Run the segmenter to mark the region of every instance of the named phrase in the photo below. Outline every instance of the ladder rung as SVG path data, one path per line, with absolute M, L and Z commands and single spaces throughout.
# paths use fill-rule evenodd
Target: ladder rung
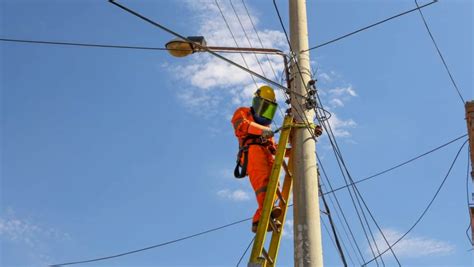
M 271 220 L 270 218 L 269 223 L 271 227 L 274 232 L 279 232 L 281 228 L 280 228 L 276 225 L 274 220 L 272 218 Z
M 277 195 L 279 199 L 282 203 L 285 207 L 286 205 L 286 200 L 284 199 L 282 194 L 280 190 L 278 188 L 277 191 Z
M 292 176 L 291 172 L 290 172 L 288 167 L 284 159 L 282 162 L 282 165 L 287 175 L 291 178 L 292 178 Z
M 262 254 L 265 258 L 266 260 L 272 264 L 274 263 L 273 259 L 270 257 L 264 247 L 262 250 Z

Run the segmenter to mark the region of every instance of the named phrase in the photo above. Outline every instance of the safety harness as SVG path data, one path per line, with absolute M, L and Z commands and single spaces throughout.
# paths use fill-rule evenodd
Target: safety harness
M 239 146 L 239 150 L 237 156 L 236 166 L 234 170 L 234 174 L 235 178 L 243 178 L 248 175 L 247 174 L 248 156 L 249 147 L 252 145 L 257 145 L 266 147 L 270 144 L 267 139 L 263 138 L 262 136 L 252 135 L 248 135 L 242 140 L 242 144 L 243 145 Z M 243 164 L 241 161 L 243 155 Z

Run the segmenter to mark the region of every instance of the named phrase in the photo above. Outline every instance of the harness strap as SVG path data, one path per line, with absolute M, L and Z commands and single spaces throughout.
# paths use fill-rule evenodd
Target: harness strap
M 258 195 L 261 193 L 263 193 L 267 191 L 267 187 L 266 185 L 262 187 L 261 187 L 255 191 L 255 194 Z
M 249 146 L 251 145 L 255 145 L 266 146 L 267 141 L 263 142 L 263 141 L 260 136 L 246 136 L 242 142 L 242 145 L 239 149 L 238 156 L 237 154 L 236 166 L 234 170 L 234 174 L 235 178 L 243 178 L 247 176 L 248 154 Z M 252 140 L 253 141 L 247 144 L 245 143 L 250 140 Z M 243 155 L 243 162 L 241 165 L 241 159 Z

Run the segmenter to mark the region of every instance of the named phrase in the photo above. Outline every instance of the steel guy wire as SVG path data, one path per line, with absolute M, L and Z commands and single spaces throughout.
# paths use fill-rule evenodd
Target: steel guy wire
M 454 79 L 440 50 L 429 27 L 423 14 L 421 10 L 419 7 L 417 0 L 415 0 L 415 3 L 418 8 L 419 13 L 421 17 L 425 27 L 435 47 L 439 56 L 441 59 L 446 71 L 448 74 L 453 85 L 459 96 L 461 100 L 463 105 L 464 105 L 465 101 Z
M 326 194 L 333 193 L 340 190 L 352 185 L 353 184 L 357 184 L 367 180 L 372 179 L 376 177 L 401 167 L 418 159 L 428 155 L 455 142 L 467 136 L 467 134 L 465 134 L 452 140 L 439 146 L 419 155 L 412 158 L 394 166 L 364 178 L 347 185 L 342 186 L 327 192 L 323 192 L 323 194 Z
M 437 2 L 439 0 L 435 0 L 433 1 L 418 7 L 406 11 L 390 17 L 380 21 L 367 26 L 354 31 L 336 38 L 331 40 L 302 51 L 300 52 L 304 52 L 319 48 L 330 44 L 358 33 L 386 22 L 396 18 L 410 13 L 417 10 L 421 10 L 421 9 Z
M 232 1 L 233 0 L 229 0 L 230 2 L 231 7 L 240 25 L 246 39 L 247 39 L 249 46 L 249 47 L 253 48 L 252 44 L 245 30 L 245 28 L 242 22 Z M 259 66 L 262 73 L 265 77 L 267 76 L 265 73 L 261 63 L 257 55 L 254 53 L 255 58 Z
M 447 173 L 428 204 L 421 214 L 412 226 L 399 238 L 386 249 L 381 254 L 365 263 L 364 264 L 363 266 L 365 266 L 379 257 L 395 246 L 398 243 L 407 235 L 411 232 L 422 219 L 430 208 L 441 190 L 447 179 L 454 165 L 457 160 L 460 153 L 465 145 L 468 141 L 467 139 L 461 146 L 458 151 L 447 172 Z
M 215 0 L 215 3 L 224 21 L 226 26 L 229 31 L 234 42 L 236 46 L 236 47 L 240 48 L 239 47 L 238 43 L 230 27 L 220 6 L 218 2 L 218 0 Z M 245 65 L 247 69 L 250 69 L 244 56 L 241 52 L 240 54 Z M 258 86 L 254 76 L 250 74 L 251 77 L 256 87 L 257 89 L 258 87 Z M 263 76 L 266 76 L 264 75 L 266 74 L 262 73 Z

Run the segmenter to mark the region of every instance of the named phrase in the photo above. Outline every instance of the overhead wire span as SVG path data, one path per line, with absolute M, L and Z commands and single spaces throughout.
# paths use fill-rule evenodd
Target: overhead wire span
M 246 248 L 242 255 L 239 259 L 239 260 L 236 265 L 236 267 L 238 267 L 248 251 L 250 247 L 254 241 L 255 239 L 255 234 L 252 239 Z
M 454 87 L 457 92 L 460 99 L 461 99 L 463 106 L 465 102 L 465 101 L 458 87 L 444 58 L 435 40 L 424 16 L 421 10 L 421 9 L 418 8 L 418 10 L 423 22 L 426 29 L 436 49 L 438 54 L 441 59 L 446 71 L 447 72 Z M 415 0 L 415 3 L 417 7 L 419 7 L 417 0 Z
M 328 41 L 318 45 L 312 47 L 306 50 L 300 52 L 304 52 L 316 49 L 330 44 L 358 33 L 376 26 L 391 20 L 410 13 L 416 11 L 438 2 L 438 0 L 433 1 L 423 5 L 416 8 L 411 9 L 395 15 L 385 19 L 369 25 L 359 29 L 346 34 Z
M 227 28 L 230 33 L 235 45 L 239 48 L 238 42 L 237 41 L 233 33 L 221 8 L 218 2 L 218 0 L 215 0 L 215 3 L 224 21 Z M 243 54 L 241 52 L 240 54 L 242 59 L 246 67 L 246 68 L 250 70 L 250 68 Z M 254 83 L 256 88 L 258 88 L 258 86 L 254 76 L 249 73 Z M 264 75 L 266 74 L 262 73 L 263 76 L 266 76 Z
M 184 49 L 170 49 L 163 47 L 156 47 L 134 46 L 119 45 L 97 44 L 86 43 L 70 42 L 62 42 L 54 41 L 36 40 L 16 39 L 4 38 L 0 38 L 0 41 L 5 42 L 23 43 L 32 44 L 59 45 L 57 46 L 74 46 L 85 47 L 108 48 L 128 49 L 141 50 L 146 50 L 169 51 L 189 51 Z M 239 53 L 248 54 L 262 54 L 268 56 L 268 52 L 250 51 L 237 51 L 217 50 L 213 50 L 220 53 L 233 54 Z
M 362 266 L 365 266 L 380 257 L 389 250 L 391 249 L 397 244 L 407 235 L 411 232 L 422 219 L 430 208 L 434 202 L 445 183 L 450 174 L 453 167 L 466 143 L 469 141 L 467 139 L 461 146 L 457 152 L 455 157 L 450 166 L 444 178 L 441 183 L 438 187 L 435 193 L 428 204 L 418 218 L 410 228 L 399 238 L 394 242 L 385 250 L 381 253 L 372 259 L 364 263 Z
M 241 220 L 217 227 L 197 233 L 180 238 L 150 246 L 143 248 L 125 252 L 109 256 L 102 257 L 93 259 L 62 263 L 49 265 L 51 267 L 56 267 L 70 265 L 86 263 L 95 262 L 109 259 L 116 258 L 144 251 L 168 245 L 174 243 L 193 238 L 202 235 L 216 231 L 238 224 L 247 221 L 249 221 L 253 218 L 247 218 Z
M 169 241 L 164 242 L 159 244 L 143 248 L 135 250 L 114 255 L 90 260 L 79 261 L 59 264 L 54 264 L 49 266 L 63 266 L 75 264 L 91 262 L 109 259 L 120 257 L 151 249 L 156 248 L 178 242 L 205 234 L 225 228 L 251 220 L 253 218 L 248 218 L 237 221 L 224 225 L 214 228 L 209 229 L 195 234 L 190 235 L 180 238 Z M 449 144 L 450 144 L 459 139 L 459 138 L 456 139 L 451 141 L 435 149 L 436 150 Z M 321 166 L 321 169 L 326 176 L 325 171 L 321 162 L 319 160 L 319 166 Z M 328 194 L 335 191 L 339 190 L 339 189 L 330 191 L 323 194 Z M 464 137 L 467 135 L 462 135 L 460 138 Z M 365 180 L 361 180 L 356 182 L 357 183 Z M 292 204 L 288 205 L 292 207 Z M 390 168 L 393 169 L 395 168 Z
M 270 84 L 275 86 L 285 91 L 289 89 L 277 82 L 267 78 L 262 75 L 243 66 L 223 56 L 218 53 L 211 50 L 205 46 L 199 45 L 201 44 L 193 43 L 203 51 L 205 51 L 222 60 L 258 78 L 269 83 Z M 110 3 L 131 14 L 163 30 L 164 31 L 169 33 L 188 42 L 193 42 L 190 40 L 186 37 L 174 31 L 169 28 L 162 25 L 130 9 L 119 3 L 115 0 L 109 0 Z
M 232 9 L 237 19 L 247 41 L 249 45 L 249 47 L 253 48 L 252 44 L 243 24 L 232 1 L 233 0 L 231 0 L 229 1 Z M 266 75 L 262 65 L 257 55 L 255 53 L 254 55 L 256 60 L 258 64 L 263 75 L 266 77 L 268 75 Z
M 372 231 L 368 222 L 364 211 L 360 203 L 359 198 L 363 197 L 357 189 L 355 184 L 351 186 L 354 188 L 357 202 L 361 210 L 362 216 L 367 225 L 368 230 L 374 242 L 374 244 L 378 252 L 378 246 L 374 238 Z M 372 248 L 372 245 L 367 234 L 363 221 L 361 219 L 360 214 L 351 192 L 349 188 L 348 189 L 350 196 L 358 217 L 372 253 L 375 258 L 375 254 Z M 291 55 L 296 55 L 294 52 L 285 27 L 275 0 L 273 0 L 273 4 L 279 20 L 281 26 L 283 30 L 290 49 Z M 335 152 L 337 161 L 342 173 L 345 180 L 346 184 L 348 184 L 347 180 L 338 158 L 337 155 L 338 154 L 349 177 L 351 182 L 353 182 L 347 169 L 340 153 L 336 153 L 336 147 L 338 152 L 339 150 L 336 143 L 334 148 L 334 143 L 331 141 L 331 145 L 332 145 Z M 363 202 L 371 217 L 374 222 L 379 230 L 388 246 L 388 242 L 384 235 L 367 206 L 364 200 Z M 329 133 L 324 125 L 326 122 L 333 133 L 328 121 L 318 118 L 318 119 L 326 130 L 331 140 L 331 135 Z M 297 71 L 302 80 L 303 80 L 302 72 L 297 60 L 294 61 L 298 71 Z M 308 95 L 310 95 L 309 90 L 306 84 L 303 85 Z M 313 108 L 317 117 L 318 117 L 318 110 L 315 108 Z M 392 252 L 398 263 L 398 260 L 393 250 Z M 321 102 L 319 106 L 324 110 Z M 308 119 L 305 113 L 303 112 L 307 121 Z M 316 90 L 316 95 L 319 99 L 319 97 Z M 385 265 L 381 257 L 382 264 Z M 378 262 L 376 261 L 376 262 L 378 266 Z M 308 74 L 311 76 L 311 73 Z M 307 51 L 303 51 L 302 53 Z
M 333 193 L 340 190 L 352 185 L 352 184 L 356 184 L 369 180 L 386 173 L 401 167 L 416 160 L 428 155 L 455 142 L 467 136 L 467 134 L 465 134 L 452 140 L 439 146 L 421 154 L 403 162 L 394 166 L 364 178 L 356 181 L 353 183 L 339 187 L 327 192 L 323 192 L 323 194 L 328 194 Z
M 253 29 L 262 48 L 264 48 L 264 46 L 262 41 L 251 16 L 246 4 L 245 5 L 245 0 L 241 0 L 248 17 Z M 278 77 L 273 67 L 273 64 L 267 54 L 266 56 L 275 79 L 276 81 L 278 78 Z
M 332 216 L 330 212 L 330 210 L 325 198 L 324 195 L 321 194 L 321 199 L 322 198 L 328 220 L 330 224 L 333 234 L 336 246 L 344 266 L 347 267 L 348 265 L 342 248 L 341 243 L 337 234 L 337 233 Z M 319 192 L 321 193 L 322 191 L 321 187 L 321 183 L 319 183 Z
M 168 51 L 168 49 L 163 47 L 153 47 L 137 46 L 119 45 L 97 44 L 84 43 L 68 42 L 48 41 L 34 40 L 16 39 L 4 38 L 0 38 L 0 41 L 7 42 L 27 43 L 34 44 L 58 45 L 69 46 L 95 47 L 104 48 L 130 49 L 141 50 L 149 50 Z

